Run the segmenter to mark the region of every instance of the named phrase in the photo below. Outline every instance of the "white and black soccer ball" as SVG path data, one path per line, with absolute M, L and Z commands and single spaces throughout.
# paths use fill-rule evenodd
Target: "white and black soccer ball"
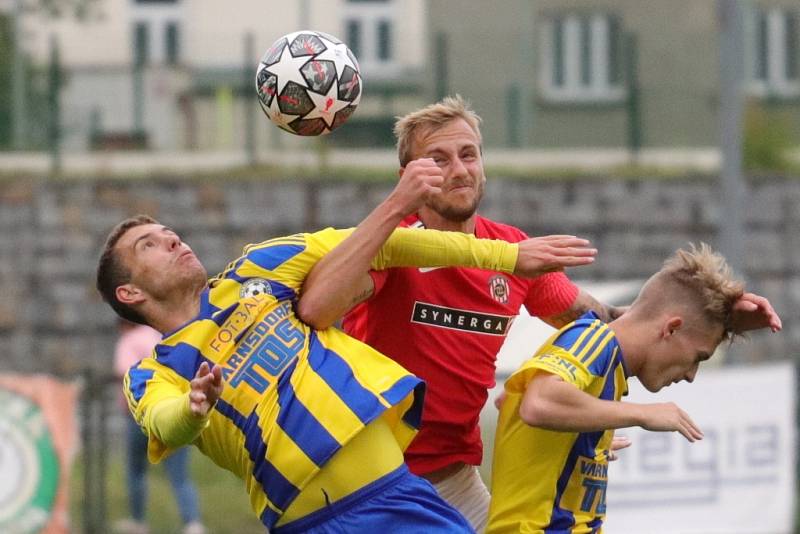
M 270 120 L 283 129 L 297 135 L 312 136 L 327 134 L 342 125 L 354 112 L 360 100 L 362 89 L 362 82 L 357 60 L 351 50 L 340 40 L 330 35 L 315 31 L 298 31 L 281 37 L 267 50 L 259 64 L 256 75 L 256 87 L 261 107 Z

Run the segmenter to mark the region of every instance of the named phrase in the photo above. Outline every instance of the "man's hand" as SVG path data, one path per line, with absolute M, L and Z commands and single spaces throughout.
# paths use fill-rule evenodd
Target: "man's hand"
M 431 158 L 421 158 L 408 163 L 402 170 L 400 179 L 387 200 L 393 203 L 404 217 L 415 212 L 424 205 L 430 195 L 441 193 L 441 185 L 444 179 L 443 172 Z
M 210 368 L 207 362 L 203 362 L 198 369 L 194 378 L 190 383 L 191 388 L 189 393 L 190 407 L 192 414 L 199 418 L 207 416 L 210 411 L 214 406 L 221 395 L 223 388 L 221 377 L 221 367 L 217 366 Z
M 655 431 L 676 431 L 680 433 L 690 442 L 694 442 L 703 438 L 703 434 L 699 427 L 695 424 L 688 414 L 672 402 L 642 405 L 642 419 L 640 426 L 646 430 Z
M 615 435 L 612 439 L 612 441 L 608 455 L 608 461 L 615 461 L 619 459 L 619 455 L 617 453 L 619 450 L 627 448 L 631 446 L 632 442 L 629 437 L 623 436 L 617 436 Z
M 774 333 L 782 329 L 782 323 L 780 318 L 766 298 L 752 293 L 746 293 L 733 305 L 732 316 L 732 325 L 734 333 L 741 334 L 746 331 L 759 329 L 769 327 Z
M 548 272 L 561 270 L 567 267 L 583 266 L 593 263 L 597 253 L 597 249 L 591 248 L 589 240 L 567 235 L 551 235 L 540 237 L 530 238 L 520 242 L 517 263 L 514 274 L 529 277 L 535 277 Z
M 501 409 L 502 405 L 506 398 L 506 393 L 504 389 L 495 399 L 494 401 L 494 405 L 497 410 Z

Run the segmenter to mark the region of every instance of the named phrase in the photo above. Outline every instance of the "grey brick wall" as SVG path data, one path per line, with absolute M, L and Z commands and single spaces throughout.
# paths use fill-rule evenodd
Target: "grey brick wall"
M 110 364 L 115 331 L 113 314 L 94 292 L 94 269 L 103 237 L 116 222 L 131 214 L 145 212 L 176 228 L 214 274 L 239 254 L 244 244 L 289 233 L 325 227 L 354 225 L 391 190 L 392 184 L 236 180 L 200 181 L 183 178 L 117 180 L 4 180 L 0 186 L 0 369 L 29 372 L 48 371 L 71 376 L 87 366 L 105 370 Z M 488 182 L 482 213 L 494 219 L 516 225 L 531 234 L 572 233 L 590 238 L 601 252 L 594 266 L 569 273 L 577 281 L 593 279 L 642 278 L 649 276 L 674 249 L 691 241 L 717 242 L 717 228 L 725 221 L 715 180 L 705 178 L 685 177 L 665 179 L 556 179 L 533 182 L 494 178 Z M 800 179 L 777 177 L 762 177 L 751 180 L 747 213 L 746 270 L 753 289 L 769 297 L 784 318 L 785 330 L 779 335 L 757 334 L 731 352 L 732 359 L 752 362 L 796 356 L 800 350 L 800 214 Z

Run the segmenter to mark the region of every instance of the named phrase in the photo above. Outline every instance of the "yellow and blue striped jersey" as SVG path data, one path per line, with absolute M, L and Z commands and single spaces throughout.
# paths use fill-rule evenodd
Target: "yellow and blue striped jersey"
M 200 315 L 175 331 L 166 334 L 151 356 L 130 369 L 124 387 L 131 410 L 149 437 L 149 457 L 156 462 L 172 451 L 148 427 L 147 411 L 161 401 L 186 394 L 201 362 L 222 366 L 224 388 L 205 428 L 193 443 L 214 462 L 244 479 L 252 507 L 267 527 L 272 527 L 296 496 L 336 452 L 376 418 L 385 419 L 401 449 L 407 448 L 420 422 L 424 384 L 397 364 L 373 349 L 335 329 L 316 331 L 298 320 L 293 307 L 308 271 L 323 256 L 351 232 L 328 229 L 312 234 L 299 234 L 246 247 L 243 255 L 212 280 L 202 295 Z
M 507 381 L 505 387 L 507 396 L 500 410 L 496 435 L 492 471 L 492 496 L 487 533 L 533 533 L 556 532 L 564 534 L 601 532 L 604 514 L 609 450 L 614 430 L 582 433 L 551 431 L 526 425 L 519 416 L 520 405 L 528 384 L 536 373 L 542 371 L 554 374 L 597 398 L 618 401 L 627 391 L 626 374 L 620 348 L 612 330 L 593 313 L 589 312 L 557 332 L 518 370 Z

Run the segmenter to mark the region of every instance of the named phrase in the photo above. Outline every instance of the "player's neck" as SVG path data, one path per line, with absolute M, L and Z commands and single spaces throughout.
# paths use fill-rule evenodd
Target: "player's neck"
M 632 317 L 626 317 L 624 314 L 608 324 L 609 328 L 613 331 L 617 342 L 620 348 L 625 366 L 630 376 L 637 376 L 639 371 L 642 367 L 644 350 L 641 337 L 636 335 L 637 329 L 635 321 Z M 642 330 L 640 325 L 638 331 Z
M 161 301 L 153 304 L 146 312 L 149 324 L 158 331 L 164 334 L 174 331 L 196 317 L 200 311 L 200 295 L 195 292 L 191 292 L 169 301 Z
M 434 211 L 423 208 L 417 214 L 420 220 L 422 221 L 426 228 L 444 231 L 449 231 L 460 232 L 474 235 L 476 223 L 476 215 L 474 214 L 466 220 L 462 221 L 456 221 L 445 218 Z

